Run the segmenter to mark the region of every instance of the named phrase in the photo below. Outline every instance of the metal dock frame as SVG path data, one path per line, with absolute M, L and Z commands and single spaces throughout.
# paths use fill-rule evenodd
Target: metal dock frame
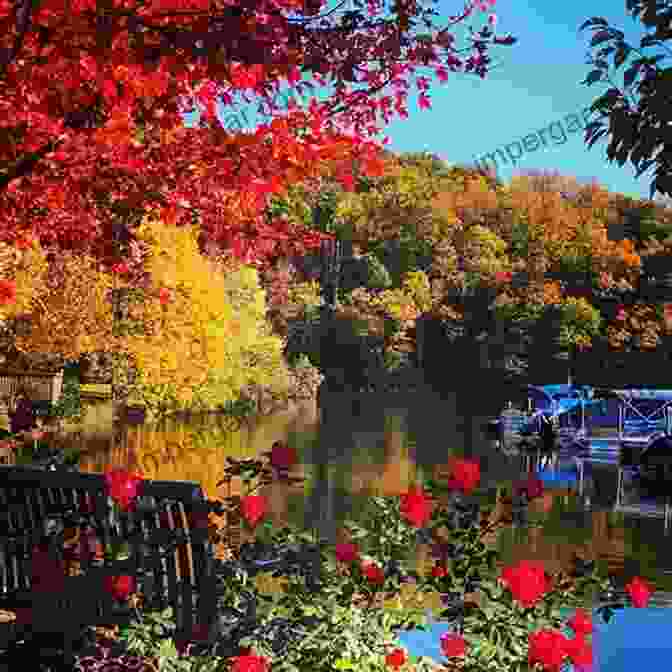
M 616 445 L 616 449 L 611 448 L 601 449 L 593 449 L 590 445 L 590 439 L 588 439 L 588 443 L 583 452 L 573 458 L 579 473 L 579 496 L 583 496 L 584 478 L 584 465 L 586 462 L 604 464 L 618 465 L 620 458 L 620 450 L 621 444 L 613 441 L 614 437 L 609 437 L 613 440 L 611 445 Z
M 624 475 L 626 471 L 634 472 L 636 467 L 629 465 L 619 465 L 618 470 L 618 481 L 616 501 L 612 511 L 628 514 L 634 514 L 649 517 L 661 517 L 658 507 L 647 505 L 629 505 L 621 503 L 621 498 L 623 494 L 623 487 Z M 672 516 L 672 497 L 666 493 L 664 507 L 662 515 L 664 519 L 664 534 L 668 533 Z
M 626 405 L 627 401 L 622 399 L 619 405 L 618 426 L 618 437 L 620 441 L 627 437 L 625 430 L 626 421 L 625 417 L 626 413 Z M 669 436 L 672 435 L 672 406 L 668 403 L 661 409 L 664 414 L 664 430 L 657 430 Z M 650 424 L 654 426 L 661 421 L 650 420 Z M 648 418 L 644 418 L 644 422 L 647 422 Z
M 627 472 L 631 473 L 637 470 L 637 464 L 621 464 L 621 455 L 624 447 L 640 448 L 637 461 L 646 450 L 652 444 L 659 439 L 672 434 L 672 408 L 669 404 L 664 407 L 665 421 L 665 431 L 655 430 L 645 434 L 625 434 L 625 411 L 623 403 L 619 407 L 618 432 L 616 437 L 605 437 L 606 445 L 603 449 L 597 448 L 591 444 L 589 438 L 587 449 L 575 457 L 579 475 L 579 496 L 583 497 L 585 462 L 617 465 L 617 486 L 616 501 L 612 510 L 616 512 L 639 515 L 649 517 L 663 517 L 665 535 L 669 531 L 672 520 L 672 494 L 666 495 L 662 514 L 658 507 L 645 504 L 631 505 L 623 504 L 624 478 Z
M 583 495 L 583 485 L 584 463 L 587 462 L 601 464 L 610 464 L 620 466 L 620 460 L 621 450 L 623 446 L 636 447 L 641 447 L 640 455 L 652 443 L 658 439 L 667 435 L 660 430 L 644 436 L 626 436 L 619 433 L 619 437 L 605 437 L 598 440 L 609 442 L 612 447 L 601 449 L 595 449 L 590 444 L 590 439 L 587 440 L 588 444 L 585 450 L 574 458 L 576 464 L 579 472 L 579 495 Z

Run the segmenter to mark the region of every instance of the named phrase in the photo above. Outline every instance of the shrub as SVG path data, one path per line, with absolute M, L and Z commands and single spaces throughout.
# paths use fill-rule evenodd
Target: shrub
M 385 289 L 391 287 L 392 281 L 390 274 L 384 265 L 375 254 L 370 253 L 364 256 L 369 265 L 369 273 L 368 284 L 369 288 L 378 289 Z
M 190 408 L 209 410 L 235 400 L 246 385 L 264 386 L 277 392 L 285 391 L 289 384 L 288 372 L 282 356 L 283 341 L 273 334 L 266 318 L 266 300 L 256 269 L 227 260 L 212 261 L 199 253 L 196 229 L 189 227 L 172 228 L 159 220 L 147 218 L 137 233 L 149 250 L 145 264 L 150 280 L 146 289 L 138 292 L 140 329 L 122 338 L 123 345 L 138 373 L 129 390 L 130 398 L 144 404 L 152 415 Z
M 568 297 L 560 306 L 561 325 L 560 330 L 560 342 L 563 346 L 591 344 L 593 338 L 598 335 L 602 323 L 602 319 L 599 310 L 595 308 L 583 298 Z

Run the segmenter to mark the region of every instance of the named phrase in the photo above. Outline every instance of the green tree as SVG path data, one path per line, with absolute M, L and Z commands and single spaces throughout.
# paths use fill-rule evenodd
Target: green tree
M 650 193 L 672 194 L 672 133 L 669 126 L 672 121 L 672 70 L 658 65 L 670 53 L 666 45 L 672 36 L 669 2 L 650 2 L 646 0 L 627 0 L 627 9 L 633 18 L 641 21 L 647 33 L 640 41 L 639 49 L 625 41 L 623 32 L 614 28 L 603 17 L 594 17 L 582 23 L 581 30 L 591 28 L 594 33 L 589 46 L 597 51 L 591 61 L 593 69 L 582 83 L 590 86 L 598 82 L 609 82 L 610 88 L 593 102 L 591 111 L 600 115 L 586 128 L 586 139 L 590 148 L 601 137 L 608 135 L 607 158 L 622 167 L 628 160 L 636 169 L 638 177 L 655 165 L 655 177 L 652 182 Z M 610 78 L 608 57 L 612 59 L 614 72 L 629 62 L 624 72 L 622 89 Z M 644 55 L 644 50 L 654 46 L 663 52 L 650 56 Z
M 58 417 L 67 418 L 79 418 L 81 415 L 81 405 L 80 382 L 77 373 L 64 373 L 62 392 L 60 397 L 56 403 L 52 406 L 52 414 Z

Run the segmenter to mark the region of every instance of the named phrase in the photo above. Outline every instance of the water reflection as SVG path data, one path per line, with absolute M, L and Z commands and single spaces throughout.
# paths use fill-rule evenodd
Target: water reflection
M 493 441 L 486 439 L 482 430 L 486 417 L 457 415 L 458 403 L 452 398 L 441 398 L 425 390 L 409 394 L 361 395 L 353 409 L 352 399 L 345 395 L 331 395 L 320 414 L 310 405 L 236 426 L 218 416 L 168 420 L 156 426 L 125 427 L 118 446 L 102 430 L 82 437 L 82 471 L 100 472 L 109 467 L 139 468 L 147 478 L 166 480 L 192 480 L 200 483 L 209 498 L 242 494 L 242 483 L 234 478 L 230 492 L 216 485 L 223 476 L 227 455 L 238 459 L 258 457 L 277 440 L 286 440 L 298 450 L 300 462 L 290 474 L 306 478 L 303 485 L 272 484 L 259 490 L 269 500 L 269 515 L 275 524 L 319 529 L 332 543 L 340 537 L 345 518 L 360 520 L 368 499 L 373 495 L 397 495 L 421 477 L 440 476 L 452 454 L 475 454 L 481 461 L 483 483 L 492 490 L 489 496 L 494 503 L 496 485 L 513 483 L 522 473 L 522 457 L 497 451 Z M 659 589 L 672 590 L 669 541 L 662 536 L 662 521 L 624 517 L 605 510 L 585 511 L 583 503 L 566 484 L 546 484 L 547 493 L 529 507 L 529 525 L 510 526 L 495 539 L 505 563 L 525 558 L 542 559 L 551 571 L 570 570 L 574 555 L 601 563 L 624 580 L 638 573 L 652 580 Z M 419 549 L 417 559 L 421 566 L 430 560 L 426 548 Z

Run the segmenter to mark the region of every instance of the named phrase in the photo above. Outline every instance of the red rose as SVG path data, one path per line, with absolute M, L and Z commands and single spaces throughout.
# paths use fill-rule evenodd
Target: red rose
M 354 561 L 358 558 L 359 554 L 357 544 L 347 543 L 345 544 L 337 544 L 335 550 L 335 554 L 338 561 L 346 563 L 350 563 Z
M 129 595 L 135 592 L 136 583 L 134 576 L 125 575 L 117 576 L 107 575 L 104 579 L 104 584 L 106 591 L 110 593 L 116 600 L 123 601 L 128 598 Z
M 416 527 L 421 527 L 431 518 L 432 506 L 430 502 L 425 496 L 422 490 L 416 487 L 411 487 L 408 492 L 400 495 L 400 511 L 403 517 L 410 521 Z
M 625 587 L 625 589 L 628 593 L 634 606 L 637 608 L 643 608 L 647 606 L 652 591 L 649 583 L 640 577 L 635 577 Z
M 117 503 L 122 510 L 132 509 L 133 501 L 139 493 L 141 486 L 142 478 L 139 474 L 133 473 L 123 469 L 112 469 L 105 472 L 105 477 L 107 484 L 109 494 Z
M 431 571 L 431 575 L 434 577 L 439 578 L 447 575 L 447 569 L 443 566 L 439 564 L 437 564 L 432 567 Z
M 267 672 L 268 668 L 268 662 L 264 657 L 251 655 L 244 656 L 233 657 L 234 663 L 232 668 L 232 672 Z
M 116 264 L 111 267 L 111 271 L 114 273 L 123 274 L 128 273 L 130 269 L 128 264 L 126 262 L 123 262 Z
M 379 567 L 372 563 L 362 566 L 362 572 L 367 578 L 369 582 L 378 585 L 382 585 L 385 580 L 385 576 L 383 571 Z
M 283 442 L 277 441 L 272 445 L 270 460 L 271 465 L 276 469 L 287 469 L 292 466 L 297 462 L 297 457 L 296 450 L 292 447 L 288 446 Z
M 460 635 L 452 633 L 444 633 L 440 638 L 442 654 L 447 658 L 462 657 L 466 654 L 466 643 L 463 637 Z
M 566 641 L 565 648 L 566 652 L 575 668 L 579 669 L 586 672 L 592 668 L 593 659 L 592 646 L 583 636 L 578 636 L 574 638 Z
M 449 463 L 451 476 L 448 482 L 449 487 L 462 490 L 466 494 L 471 493 L 478 483 L 480 479 L 480 466 L 477 461 L 458 458 L 452 458 Z
M 523 560 L 514 566 L 505 568 L 502 573 L 501 578 L 502 582 L 509 588 L 514 599 L 521 603 L 525 608 L 530 607 L 537 603 L 540 599 L 550 588 L 550 582 L 544 571 L 543 564 L 539 562 Z
M 515 494 L 519 495 L 526 491 L 528 499 L 534 499 L 541 496 L 543 494 L 544 490 L 543 482 L 537 476 L 531 476 L 524 480 L 517 482 L 514 488 Z
M 567 638 L 561 633 L 557 631 L 549 629 L 543 629 L 539 631 L 530 634 L 528 640 L 528 661 L 531 666 L 538 662 L 542 665 L 547 672 L 559 672 L 560 669 L 567 655 Z
M 404 650 L 399 648 L 395 648 L 391 653 L 386 655 L 386 663 L 387 665 L 396 669 L 400 667 L 404 664 L 406 660 L 406 656 Z
M 254 528 L 260 519 L 264 516 L 267 507 L 265 498 L 260 495 L 249 495 L 241 498 L 241 506 L 243 516 L 249 525 Z
M 587 613 L 584 609 L 577 608 L 573 617 L 568 623 L 577 636 L 587 635 L 591 633 L 593 629 L 591 615 Z

